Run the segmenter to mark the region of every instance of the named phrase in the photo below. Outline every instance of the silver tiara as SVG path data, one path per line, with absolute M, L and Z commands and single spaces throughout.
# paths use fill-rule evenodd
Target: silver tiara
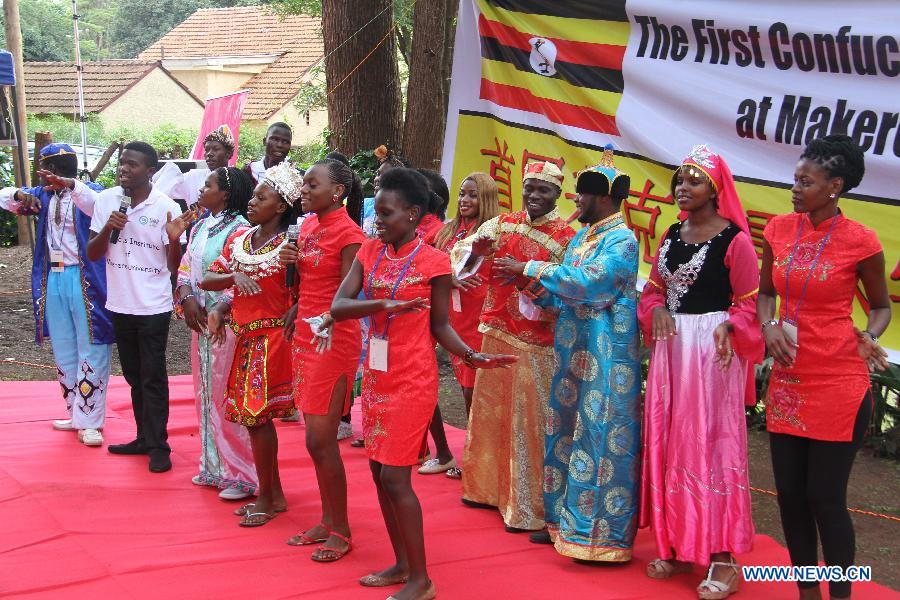
M 299 172 L 290 164 L 286 161 L 283 161 L 277 165 L 266 170 L 262 181 L 275 189 L 289 205 L 293 206 L 300 196 L 300 191 L 303 184 L 303 179 Z

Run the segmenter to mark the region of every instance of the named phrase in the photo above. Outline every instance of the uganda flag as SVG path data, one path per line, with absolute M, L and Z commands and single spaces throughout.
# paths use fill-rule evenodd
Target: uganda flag
M 482 62 L 480 98 L 501 106 L 544 115 L 550 122 L 606 134 L 618 135 L 615 116 L 624 88 L 622 65 L 630 29 L 625 10 L 625 0 L 572 0 L 550 1 L 528 0 L 476 0 L 480 10 L 479 29 Z

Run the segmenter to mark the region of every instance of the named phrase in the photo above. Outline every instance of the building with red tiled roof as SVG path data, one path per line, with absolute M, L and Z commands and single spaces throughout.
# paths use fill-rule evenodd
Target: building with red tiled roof
M 301 114 L 297 109 L 295 100 L 302 86 L 309 84 L 316 75 L 314 71 L 324 54 L 320 19 L 312 17 L 297 15 L 283 17 L 262 6 L 244 6 L 229 8 L 207 8 L 198 10 L 152 45 L 138 55 L 140 60 L 157 60 L 198 97 L 206 99 L 243 89 L 250 89 L 243 120 L 261 122 L 287 121 L 294 129 L 294 142 L 300 143 L 318 136 L 327 124 L 327 113 L 322 109 Z
M 202 118 L 204 103 L 188 88 L 163 67 L 159 60 L 119 60 L 87 61 L 83 63 L 85 112 L 97 114 L 106 127 L 122 126 L 151 128 L 167 122 L 180 127 L 196 127 Z M 27 111 L 31 114 L 78 114 L 77 72 L 75 62 L 24 62 L 24 79 Z

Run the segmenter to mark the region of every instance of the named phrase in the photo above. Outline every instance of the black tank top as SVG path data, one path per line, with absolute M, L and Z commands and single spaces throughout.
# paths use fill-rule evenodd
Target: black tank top
M 731 223 L 717 235 L 704 243 L 694 244 L 683 242 L 680 235 L 682 223 L 678 221 L 669 228 L 666 240 L 660 249 L 658 259 L 658 270 L 666 285 L 668 310 L 675 313 L 700 314 L 726 310 L 730 306 L 733 293 L 730 283 L 729 271 L 725 264 L 725 256 L 731 243 L 740 230 L 737 226 Z

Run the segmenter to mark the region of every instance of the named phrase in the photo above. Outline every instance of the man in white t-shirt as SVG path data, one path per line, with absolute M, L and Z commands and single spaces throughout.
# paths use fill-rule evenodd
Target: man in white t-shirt
M 292 130 L 289 125 L 283 122 L 275 122 L 268 127 L 266 135 L 263 141 L 264 145 L 264 155 L 261 159 L 247 163 L 243 168 L 253 179 L 257 184 L 261 181 L 266 170 L 279 164 L 286 159 L 291 148 L 292 138 Z
M 204 139 L 203 145 L 206 168 L 200 168 L 192 169 L 182 175 L 168 193 L 170 197 L 176 200 L 184 200 L 187 207 L 194 205 L 198 200 L 201 188 L 205 186 L 206 180 L 211 171 L 223 167 L 227 167 L 235 149 L 235 141 L 226 125 L 210 132 Z
M 89 260 L 106 259 L 107 296 L 106 307 L 111 316 L 124 377 L 130 386 L 137 433 L 136 439 L 128 443 L 107 446 L 110 453 L 117 454 L 145 454 L 150 456 L 149 467 L 151 472 L 164 472 L 171 468 L 167 438 L 169 395 L 166 365 L 166 349 L 172 305 L 171 274 L 176 273 L 181 257 L 181 241 L 178 234 L 169 235 L 167 224 L 182 213 L 177 203 L 151 186 L 150 179 L 158 162 L 157 152 L 146 142 L 131 142 L 125 146 L 119 160 L 118 176 L 121 186 L 97 193 L 78 181 L 60 178 L 60 183 L 72 189 L 76 206 L 92 201 L 93 209 L 87 253 Z

